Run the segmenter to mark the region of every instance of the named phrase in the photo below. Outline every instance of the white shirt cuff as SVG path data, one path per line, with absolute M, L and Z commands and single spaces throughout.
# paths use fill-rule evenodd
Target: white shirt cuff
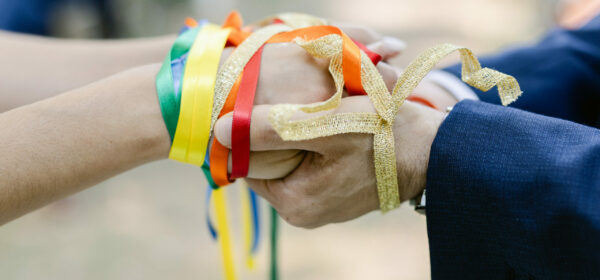
M 465 99 L 479 100 L 478 96 L 475 93 L 471 88 L 455 76 L 447 72 L 440 70 L 433 70 L 424 78 L 427 80 L 439 86 L 451 94 L 457 101 L 461 101 Z

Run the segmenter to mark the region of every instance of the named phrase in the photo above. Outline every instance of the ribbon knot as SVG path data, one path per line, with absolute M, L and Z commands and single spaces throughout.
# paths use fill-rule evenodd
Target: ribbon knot
M 327 46 L 334 46 L 340 43 L 342 36 L 333 34 L 310 41 L 295 40 L 299 45 L 315 56 L 330 57 L 329 69 L 336 86 L 336 93 L 326 101 L 305 105 L 277 105 L 272 108 L 269 118 L 274 128 L 283 140 L 289 141 L 310 139 L 346 133 L 369 133 L 374 135 L 375 172 L 381 212 L 386 212 L 399 206 L 400 200 L 397 177 L 393 128 L 395 117 L 400 107 L 424 77 L 443 58 L 453 52 L 459 51 L 461 56 L 463 82 L 485 91 L 496 85 L 505 106 L 515 100 L 521 93 L 518 83 L 513 77 L 488 68 L 482 69 L 478 61 L 469 49 L 449 44 L 444 44 L 430 48 L 417 57 L 404 71 L 399 78 L 391 94 L 389 93 L 381 76 L 371 61 L 361 51 L 361 76 L 362 86 L 376 109 L 376 113 L 363 112 L 351 113 L 337 113 L 301 120 L 291 120 L 292 115 L 297 111 L 309 113 L 335 109 L 341 101 L 344 84 L 340 50 L 332 53 Z

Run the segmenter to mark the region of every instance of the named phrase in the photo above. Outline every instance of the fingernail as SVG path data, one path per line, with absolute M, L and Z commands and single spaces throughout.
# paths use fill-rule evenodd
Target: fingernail
M 386 36 L 382 39 L 383 45 L 387 48 L 391 50 L 398 51 L 398 52 L 402 51 L 406 49 L 406 43 L 398 38 Z
M 215 125 L 214 132 L 215 136 L 220 143 L 224 146 L 230 148 L 231 146 L 231 136 L 232 122 L 232 118 L 230 115 L 226 115 L 217 120 L 217 121 Z

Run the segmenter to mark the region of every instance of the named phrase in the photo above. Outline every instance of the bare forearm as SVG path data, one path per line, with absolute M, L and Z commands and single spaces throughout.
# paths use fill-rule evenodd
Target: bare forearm
M 90 85 L 40 102 L 0 114 L 0 200 L 0 225 L 33 210 L 124 171 L 147 162 L 165 157 L 169 149 L 169 137 L 163 122 L 154 87 L 154 78 L 158 70 L 157 64 L 131 70 Z
M 0 74 L 1 78 L 0 87 L 0 112 L 35 102 L 87 84 L 105 77 L 136 66 L 160 62 L 174 39 L 173 36 L 139 39 L 117 40 L 69 40 L 23 35 L 0 31 Z

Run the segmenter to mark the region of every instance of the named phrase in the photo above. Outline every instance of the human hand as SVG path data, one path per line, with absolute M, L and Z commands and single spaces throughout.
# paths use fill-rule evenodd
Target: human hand
M 373 158 L 373 136 L 369 134 L 345 134 L 302 141 L 283 141 L 274 130 L 268 120 L 270 105 L 255 106 L 252 114 L 251 137 L 251 150 L 257 152 L 289 150 L 303 150 L 306 154 L 299 165 L 283 178 L 268 180 L 246 179 L 252 189 L 269 201 L 286 221 L 295 226 L 312 228 L 331 223 L 347 221 L 379 208 Z M 431 145 L 443 118 L 443 113 L 406 101 L 398 112 L 394 125 L 395 145 L 398 183 L 401 202 L 411 198 L 422 191 L 425 185 L 427 167 Z M 340 106 L 330 113 L 359 112 L 375 112 L 368 97 L 364 96 L 344 97 Z M 219 141 L 229 148 L 231 141 L 231 116 L 225 116 L 216 122 L 215 134 Z M 309 114 L 299 114 L 294 118 L 307 118 Z M 254 167 L 251 153 L 250 170 L 260 167 Z
M 255 98 L 255 104 L 273 104 L 286 103 L 301 104 L 312 103 L 328 99 L 335 91 L 335 86 L 328 70 L 329 60 L 314 58 L 303 49 L 294 43 L 278 43 L 265 46 L 262 57 L 260 73 Z M 283 177 L 299 164 L 304 155 L 304 151 L 294 150 L 280 150 L 273 152 L 253 152 L 250 166 L 254 167 L 249 170 L 248 176 L 255 178 L 270 179 Z M 377 33 L 366 28 L 354 25 L 341 25 L 337 25 L 350 36 L 365 45 L 369 46 L 382 55 L 384 61 L 397 55 L 403 50 L 404 46 L 400 40 L 382 36 Z M 378 65 L 378 69 L 389 89 L 394 87 L 398 74 L 395 68 L 382 61 Z M 226 49 L 223 55 L 228 56 L 234 49 Z M 231 164 L 228 169 L 231 171 Z

